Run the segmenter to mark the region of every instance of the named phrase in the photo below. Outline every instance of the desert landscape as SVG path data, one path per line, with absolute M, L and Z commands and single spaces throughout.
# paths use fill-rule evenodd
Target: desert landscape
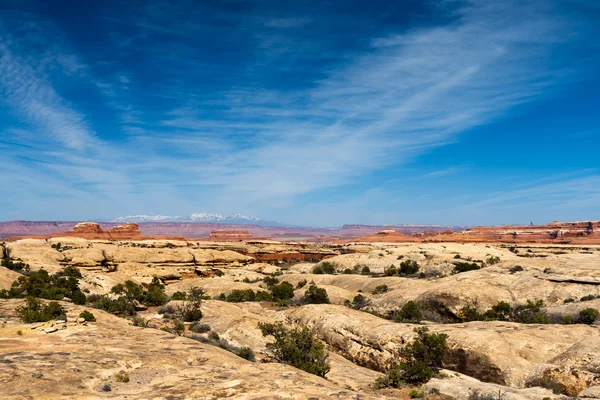
M 203 238 L 144 236 L 134 222 L 105 230 L 97 223 L 80 223 L 63 233 L 10 238 L 2 243 L 0 275 L 0 398 L 268 399 L 392 399 L 401 398 L 456 399 L 556 399 L 600 397 L 600 270 L 599 222 L 582 222 L 533 227 L 474 228 L 465 231 L 403 234 L 389 229 L 363 237 L 300 242 L 252 236 L 247 230 L 218 230 Z

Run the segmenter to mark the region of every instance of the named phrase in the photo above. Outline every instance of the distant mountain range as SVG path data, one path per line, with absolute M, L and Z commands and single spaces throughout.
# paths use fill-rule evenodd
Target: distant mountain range
M 201 213 L 195 213 L 188 216 L 174 216 L 152 215 L 133 215 L 115 218 L 109 222 L 119 223 L 136 222 L 162 222 L 183 223 L 187 222 L 215 224 L 237 224 L 246 225 L 269 226 L 285 226 L 285 224 L 261 219 L 257 217 L 247 216 L 241 214 L 237 214 L 229 216 L 225 216 L 221 214 Z

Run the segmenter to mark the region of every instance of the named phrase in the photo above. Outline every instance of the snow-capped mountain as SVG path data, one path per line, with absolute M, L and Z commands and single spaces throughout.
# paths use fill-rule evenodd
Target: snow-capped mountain
M 109 222 L 121 223 L 134 222 L 185 222 L 208 223 L 233 224 L 242 224 L 266 226 L 280 226 L 285 225 L 271 221 L 267 221 L 257 217 L 251 217 L 240 214 L 225 216 L 221 214 L 201 213 L 194 213 L 186 217 L 178 216 L 148 215 L 133 215 L 115 218 Z

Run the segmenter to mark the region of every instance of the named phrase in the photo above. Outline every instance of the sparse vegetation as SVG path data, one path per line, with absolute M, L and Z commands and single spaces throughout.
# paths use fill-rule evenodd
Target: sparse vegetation
M 288 364 L 313 374 L 323 377 L 328 373 L 330 369 L 324 344 L 315 338 L 310 330 L 306 327 L 295 329 L 287 329 L 282 323 L 270 324 L 259 323 L 258 326 L 264 336 L 272 336 L 276 342 L 267 344 L 267 347 L 274 353 L 274 357 L 280 362 Z
M 579 312 L 579 322 L 583 324 L 592 324 L 597 320 L 600 315 L 600 313 L 597 309 L 591 308 L 587 308 L 582 310 Z
M 388 371 L 385 377 L 376 379 L 376 387 L 400 387 L 404 384 L 418 385 L 426 382 L 434 376 L 442 366 L 442 362 L 448 350 L 447 335 L 443 334 L 430 334 L 426 327 L 423 327 L 414 329 L 417 334 L 412 343 L 407 344 L 401 351 L 403 361 L 399 362 L 397 366 Z
M 62 271 L 52 275 L 43 269 L 33 272 L 27 272 L 12 283 L 10 290 L 2 292 L 2 297 L 14 298 L 33 297 L 51 300 L 62 300 L 68 297 L 74 304 L 85 304 L 86 297 L 79 287 L 79 279 L 82 275 L 77 268 L 71 267 L 67 267 Z
M 416 261 L 412 260 L 405 260 L 400 263 L 400 267 L 398 271 L 398 274 L 403 276 L 416 274 L 419 270 L 419 265 Z
M 423 317 L 421 310 L 421 306 L 418 302 L 410 300 L 401 309 L 396 311 L 392 313 L 392 318 L 395 322 L 410 323 L 417 323 L 421 321 Z
M 329 298 L 327 292 L 324 288 L 318 288 L 315 284 L 311 284 L 303 296 L 302 301 L 305 304 L 326 304 L 330 303 Z
M 96 320 L 95 316 L 90 312 L 86 310 L 79 314 L 79 317 L 84 319 L 87 322 L 95 322 Z
M 118 382 L 127 383 L 130 381 L 128 373 L 124 371 L 121 371 L 116 374 L 115 373 L 115 378 Z
M 323 261 L 313 267 L 312 272 L 314 274 L 334 274 L 336 271 L 335 267 L 332 263 L 327 261 Z
M 46 322 L 65 315 L 66 311 L 58 302 L 54 301 L 47 303 L 42 303 L 39 299 L 32 297 L 27 297 L 25 306 L 17 307 L 16 311 L 24 323 Z
M 510 268 L 509 271 L 511 274 L 515 274 L 515 273 L 524 271 L 524 269 L 521 265 L 517 265 Z
M 488 265 L 493 265 L 499 263 L 500 263 L 501 259 L 497 256 L 490 256 L 485 260 L 485 264 Z
M 474 263 L 462 262 L 458 262 L 460 263 L 455 263 L 455 267 L 453 269 L 452 274 L 455 274 L 474 270 L 478 270 L 481 269 L 481 266 L 473 262 Z
M 372 292 L 373 296 L 374 295 L 380 294 L 388 292 L 389 289 L 387 285 L 383 284 L 385 285 L 378 285 Z
M 299 281 L 296 287 L 297 289 L 302 288 L 309 282 L 305 279 Z

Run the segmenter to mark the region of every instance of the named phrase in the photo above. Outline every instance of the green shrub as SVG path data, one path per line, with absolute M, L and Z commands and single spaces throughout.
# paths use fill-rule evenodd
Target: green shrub
M 211 329 L 209 325 L 207 324 L 202 324 L 198 322 L 195 322 L 191 324 L 189 328 L 191 332 L 198 333 L 202 333 L 209 332 Z
M 305 304 L 326 304 L 330 303 L 328 295 L 325 289 L 317 287 L 315 284 L 311 284 L 304 294 L 302 301 Z
M 600 298 L 600 296 L 594 295 L 587 295 L 580 298 L 580 301 L 588 301 Z
M 418 390 L 414 389 L 409 392 L 409 397 L 412 398 L 425 398 L 425 392 L 422 390 Z
M 361 294 L 357 294 L 353 299 L 351 303 L 349 300 L 346 300 L 346 305 L 354 309 L 359 310 L 369 305 L 369 301 L 366 297 Z
M 90 312 L 86 310 L 79 314 L 79 317 L 84 319 L 87 322 L 95 322 L 96 320 L 95 316 Z
M 587 308 L 580 311 L 578 321 L 583 324 L 592 324 L 597 320 L 600 315 L 600 313 L 597 309 L 591 308 Z
M 403 359 L 396 367 L 391 369 L 384 378 L 379 378 L 376 382 L 376 387 L 399 387 L 404 383 L 415 385 L 423 384 L 433 377 L 442 366 L 443 360 L 448 350 L 447 335 L 443 334 L 430 334 L 426 327 L 414 329 L 417 334 L 412 343 L 407 344 L 400 352 Z
M 522 266 L 518 265 L 511 267 L 509 270 L 510 273 L 513 274 L 519 272 L 521 272 L 525 269 Z
M 490 256 L 490 257 L 486 259 L 485 263 L 487 264 L 485 265 L 493 265 L 498 263 L 502 260 L 497 256 Z
M 421 310 L 421 305 L 417 302 L 411 300 L 406 303 L 401 309 L 393 313 L 392 318 L 395 322 L 412 323 L 417 323 L 421 321 L 423 317 Z
M 552 321 L 541 308 L 544 304 L 542 300 L 530 301 L 532 300 L 527 300 L 527 304 L 517 306 L 514 311 L 514 316 L 513 318 L 515 322 L 530 324 L 550 324 Z
M 105 311 L 117 315 L 132 316 L 136 314 L 136 310 L 133 301 L 124 296 L 115 299 L 111 299 L 106 295 L 96 296 L 98 295 L 88 296 L 88 302 L 91 306 Z
M 130 381 L 128 373 L 124 371 L 121 371 L 115 374 L 115 378 L 118 382 L 127 383 Z
M 264 336 L 273 336 L 276 342 L 267 344 L 268 348 L 273 351 L 274 355 L 277 360 L 316 375 L 323 377 L 328 373 L 330 369 L 324 344 L 315 338 L 310 330 L 306 327 L 298 329 L 286 329 L 281 322 L 274 324 L 267 324 L 259 323 L 258 326 Z
M 286 301 L 292 299 L 294 296 L 294 287 L 289 282 L 285 281 L 280 284 L 272 286 L 271 291 L 272 296 L 274 300 L 279 301 Z
M 27 272 L 12 283 L 10 290 L 6 293 L 6 297 L 15 298 L 21 298 L 29 296 L 52 300 L 61 300 L 67 297 L 77 304 L 83 304 L 85 296 L 80 290 L 77 276 L 81 276 L 78 270 L 73 267 L 67 267 L 64 271 L 51 275 L 44 269 L 34 272 Z M 65 275 L 66 270 L 69 275 Z
M 203 289 L 200 288 L 192 287 L 186 295 L 186 300 L 181 301 L 177 306 L 178 313 L 182 320 L 186 322 L 195 322 L 200 320 L 203 316 L 201 309 L 201 303 L 205 293 Z
M 39 299 L 32 297 L 27 297 L 25 306 L 17 307 L 16 311 L 20 316 L 23 322 L 25 323 L 46 322 L 66 314 L 66 310 L 61 305 L 55 301 L 52 301 L 46 304 L 42 303 Z
M 394 276 L 398 275 L 398 271 L 396 267 L 393 265 L 392 265 L 389 267 L 384 269 L 384 276 Z
M 8 255 L 1 259 L 0 265 L 16 272 L 27 272 L 31 269 L 30 268 L 29 264 L 27 264 L 21 261 L 17 261 L 13 259 L 9 256 Z
M 383 284 L 385 285 L 378 285 L 372 292 L 373 295 L 375 295 L 388 292 L 389 289 L 387 285 Z
M 269 288 L 274 285 L 276 285 L 280 281 L 272 275 L 264 278 L 263 281 L 267 286 Z
M 299 281 L 296 287 L 297 289 L 302 288 L 308 283 L 306 279 L 302 279 L 304 280 Z
M 186 300 L 186 293 L 182 291 L 178 291 L 174 293 L 173 294 L 171 298 L 173 300 Z
M 138 316 L 134 316 L 132 319 L 131 325 L 133 326 L 145 328 L 148 328 L 150 324 L 150 320 L 148 320 L 142 317 Z
M 462 308 L 460 312 L 460 316 L 462 321 L 466 322 L 475 321 L 479 321 L 484 319 L 484 315 L 480 314 L 476 306 L 472 305 L 467 305 Z
M 361 275 L 369 275 L 371 272 L 369 267 L 367 266 L 363 266 L 361 270 Z
M 419 270 L 419 266 L 417 262 L 413 260 L 405 260 L 400 263 L 400 268 L 398 273 L 401 275 L 411 275 L 416 274 Z
M 332 263 L 327 261 L 324 261 L 314 266 L 312 272 L 314 274 L 333 274 L 336 272 L 335 267 Z
M 486 311 L 483 315 L 484 319 L 489 320 L 510 321 L 513 316 L 513 311 L 512 307 L 508 302 L 500 301 L 499 303 L 493 306 L 490 310 Z
M 478 270 L 482 268 L 477 264 L 475 263 L 461 262 L 459 263 L 455 263 L 455 267 L 453 269 L 452 274 L 455 274 L 474 270 Z
M 253 350 L 249 347 L 243 347 L 234 351 L 234 355 L 235 354 L 240 357 L 252 362 L 256 361 L 255 356 Z
M 158 278 L 159 277 L 154 276 L 153 279 L 149 285 L 143 299 L 143 303 L 149 306 L 160 306 L 166 304 L 168 301 L 168 297 L 165 292 L 165 287 Z

